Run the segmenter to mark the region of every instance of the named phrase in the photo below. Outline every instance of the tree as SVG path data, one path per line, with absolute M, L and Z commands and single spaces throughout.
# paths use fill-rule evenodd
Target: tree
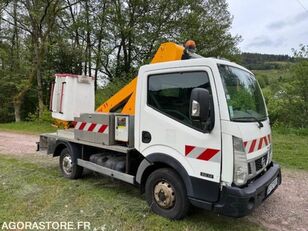
M 299 50 L 297 50 L 293 48 L 292 50 L 295 58 L 302 60 L 303 59 L 307 59 L 308 57 L 308 45 L 300 44 L 299 46 Z
M 14 0 L 6 5 L 5 12 L 8 17 L 2 17 L 2 25 L 3 27 L 1 31 L 4 39 L 3 42 L 6 48 L 2 49 L 2 71 L 1 85 L 5 90 L 10 89 L 10 94 L 6 95 L 8 102 L 13 101 L 14 109 L 15 121 L 18 122 L 21 120 L 21 113 L 22 99 L 27 91 L 23 90 L 26 83 L 25 79 L 26 67 L 25 63 L 24 63 L 26 59 L 22 60 L 21 57 L 24 53 L 24 49 L 23 45 L 20 40 L 21 33 L 21 29 L 18 23 L 18 9 L 19 5 L 17 0 Z M 7 18 L 11 18 L 10 22 Z
M 48 38 L 54 27 L 57 15 L 60 7 L 59 0 L 48 0 L 44 1 L 40 0 L 24 0 L 20 2 L 25 6 L 25 8 L 27 14 L 23 14 L 22 17 L 23 21 L 28 22 L 26 30 L 30 33 L 31 37 L 31 48 L 33 49 L 32 58 L 33 63 L 32 68 L 30 75 L 30 80 L 36 78 L 37 83 L 38 103 L 39 113 L 39 117 L 41 117 L 43 113 L 45 104 L 44 103 L 44 96 L 42 85 L 42 64 L 45 58 L 47 47 Z M 29 88 L 30 84 L 25 88 L 25 89 Z
M 206 1 L 200 0 L 192 1 L 187 10 L 189 12 L 184 19 L 179 30 L 179 35 L 177 39 L 179 41 L 184 41 L 188 39 L 194 39 L 197 44 L 197 52 L 202 55 L 208 57 L 216 57 L 218 56 L 233 59 L 239 52 L 237 45 L 240 40 L 240 36 L 232 36 L 229 30 L 230 30 L 233 18 L 228 10 L 228 3 L 224 0 L 210 0 Z
M 300 45 L 299 51 L 294 51 L 294 56 L 300 61 L 294 65 L 293 70 L 294 75 L 292 83 L 293 86 L 289 92 L 293 95 L 291 104 L 295 111 L 292 110 L 292 114 L 294 116 L 299 127 L 308 127 L 308 71 L 308 45 L 304 46 L 305 45 Z
M 136 68 L 149 61 L 161 42 L 172 41 L 182 44 L 186 39 L 192 39 L 196 40 L 199 54 L 207 56 L 223 56 L 229 58 L 238 53 L 236 46 L 241 37 L 231 35 L 229 31 L 233 19 L 228 11 L 228 6 L 225 0 L 196 1 L 190 0 L 173 0 L 169 1 L 157 0 L 150 1 L 122 0 L 115 0 L 110 6 L 108 20 L 105 24 L 106 30 L 109 36 L 106 44 L 102 52 L 103 64 L 102 71 L 110 81 L 123 77 L 129 79 L 136 75 Z
M 44 1 L 40 0 L 14 0 L 7 4 L 6 8 L 4 8 L 5 16 L 2 16 L 2 20 L 6 22 L 8 28 L 12 27 L 11 38 L 11 75 L 15 75 L 21 72 L 20 69 L 21 65 L 20 56 L 21 45 L 19 40 L 21 32 L 24 37 L 23 45 L 28 46 L 29 57 L 32 61 L 29 70 L 27 70 L 25 78 L 18 78 L 19 86 L 13 98 L 14 102 L 15 116 L 15 121 L 20 121 L 20 108 L 25 95 L 33 85 L 33 81 L 36 79 L 39 115 L 41 116 L 44 110 L 44 96 L 42 82 L 43 77 L 42 74 L 42 65 L 45 59 L 48 37 L 53 29 L 60 5 L 58 0 L 48 0 Z
M 284 126 L 300 128 L 307 128 L 308 126 L 308 60 L 308 52 L 307 46 L 301 45 L 299 50 L 293 49 L 295 59 L 295 63 L 291 66 L 290 70 L 291 76 L 280 83 L 274 87 L 274 92 L 272 93 L 272 97 L 268 97 L 268 106 L 273 122 L 280 124 Z M 271 94 L 267 92 L 267 96 Z
M 226 0 L 196 0 L 154 0 L 150 1 L 138 0 L 28 0 L 9 0 L 0 2 L 0 73 L 0 90 L 9 84 L 12 94 L 7 94 L 5 107 L 11 109 L 14 104 L 15 120 L 18 121 L 23 117 L 21 111 L 23 107 L 25 98 L 35 101 L 32 105 L 37 105 L 39 116 L 42 116 L 48 97 L 48 83 L 55 72 L 70 72 L 76 74 L 95 75 L 96 85 L 104 80 L 108 82 L 124 83 L 136 76 L 138 67 L 143 64 L 148 63 L 160 44 L 167 41 L 182 43 L 187 39 L 193 39 L 197 41 L 198 53 L 208 56 L 221 56 L 230 57 L 237 52 L 236 44 L 239 40 L 238 36 L 233 37 L 229 32 L 232 21 L 232 17 L 228 12 Z M 25 108 L 25 115 L 33 110 Z M 33 98 L 33 91 L 37 92 L 37 96 Z

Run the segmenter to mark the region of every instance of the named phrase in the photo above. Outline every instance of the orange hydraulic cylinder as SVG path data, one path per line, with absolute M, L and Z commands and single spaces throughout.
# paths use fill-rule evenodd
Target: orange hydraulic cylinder
M 133 98 L 133 103 L 131 97 L 134 93 L 135 89 L 136 89 L 137 77 L 136 77 L 129 83 L 120 90 L 97 108 L 96 111 L 99 112 L 109 112 L 115 109 L 120 105 L 126 100 L 128 100 L 120 113 L 133 115 L 134 113 L 134 104 L 135 100 Z M 125 108 L 125 113 L 124 111 Z
M 98 107 L 96 111 L 99 112 L 107 112 L 116 111 L 117 108 L 122 106 L 124 102 L 125 104 L 122 108 L 121 113 L 124 114 L 135 115 L 135 100 L 136 94 L 137 76 L 129 83 L 120 90 L 114 95 L 105 102 Z M 172 42 L 167 42 L 162 44 L 161 44 L 153 58 L 151 64 L 155 63 L 173 61 L 177 60 L 181 60 L 183 54 L 184 48 L 183 46 L 180 46 Z

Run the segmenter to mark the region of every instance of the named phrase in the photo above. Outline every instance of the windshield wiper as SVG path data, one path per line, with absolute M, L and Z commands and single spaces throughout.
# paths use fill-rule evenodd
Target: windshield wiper
M 258 125 L 259 129 L 263 127 L 263 123 L 259 120 L 261 119 L 257 119 L 254 115 L 253 117 L 252 113 L 247 110 L 245 110 L 247 114 L 248 113 L 259 125 L 259 127 Z
M 245 117 L 233 118 L 234 121 L 239 121 L 240 122 L 246 119 L 252 119 L 256 122 L 258 123 L 258 127 L 261 128 L 264 126 L 262 122 L 260 120 L 253 116 L 248 116 L 250 117 Z

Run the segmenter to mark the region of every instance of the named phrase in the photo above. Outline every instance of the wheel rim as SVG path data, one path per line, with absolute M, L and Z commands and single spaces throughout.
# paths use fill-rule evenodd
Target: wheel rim
M 62 165 L 63 167 L 63 171 L 68 175 L 70 175 L 72 172 L 72 160 L 70 156 L 68 155 L 66 155 L 63 159 Z
M 154 188 L 154 198 L 157 204 L 161 207 L 165 209 L 168 209 L 174 206 L 175 202 L 175 193 L 173 188 L 172 185 L 165 181 L 161 181 L 157 183 Z

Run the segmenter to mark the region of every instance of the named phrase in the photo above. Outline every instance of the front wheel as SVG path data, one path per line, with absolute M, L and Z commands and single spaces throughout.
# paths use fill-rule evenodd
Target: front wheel
M 70 149 L 64 148 L 66 149 L 63 149 L 60 155 L 59 163 L 61 171 L 64 177 L 71 179 L 76 179 L 81 177 L 82 176 L 83 168 L 79 166 L 75 163 L 73 162 L 73 158 L 72 153 L 68 150 Z
M 174 170 L 167 168 L 162 168 L 164 169 L 159 169 L 150 174 L 146 182 L 145 193 L 146 199 L 153 212 L 154 212 L 164 217 L 177 220 L 183 218 L 187 214 L 190 204 L 187 197 L 185 185 L 180 177 Z

